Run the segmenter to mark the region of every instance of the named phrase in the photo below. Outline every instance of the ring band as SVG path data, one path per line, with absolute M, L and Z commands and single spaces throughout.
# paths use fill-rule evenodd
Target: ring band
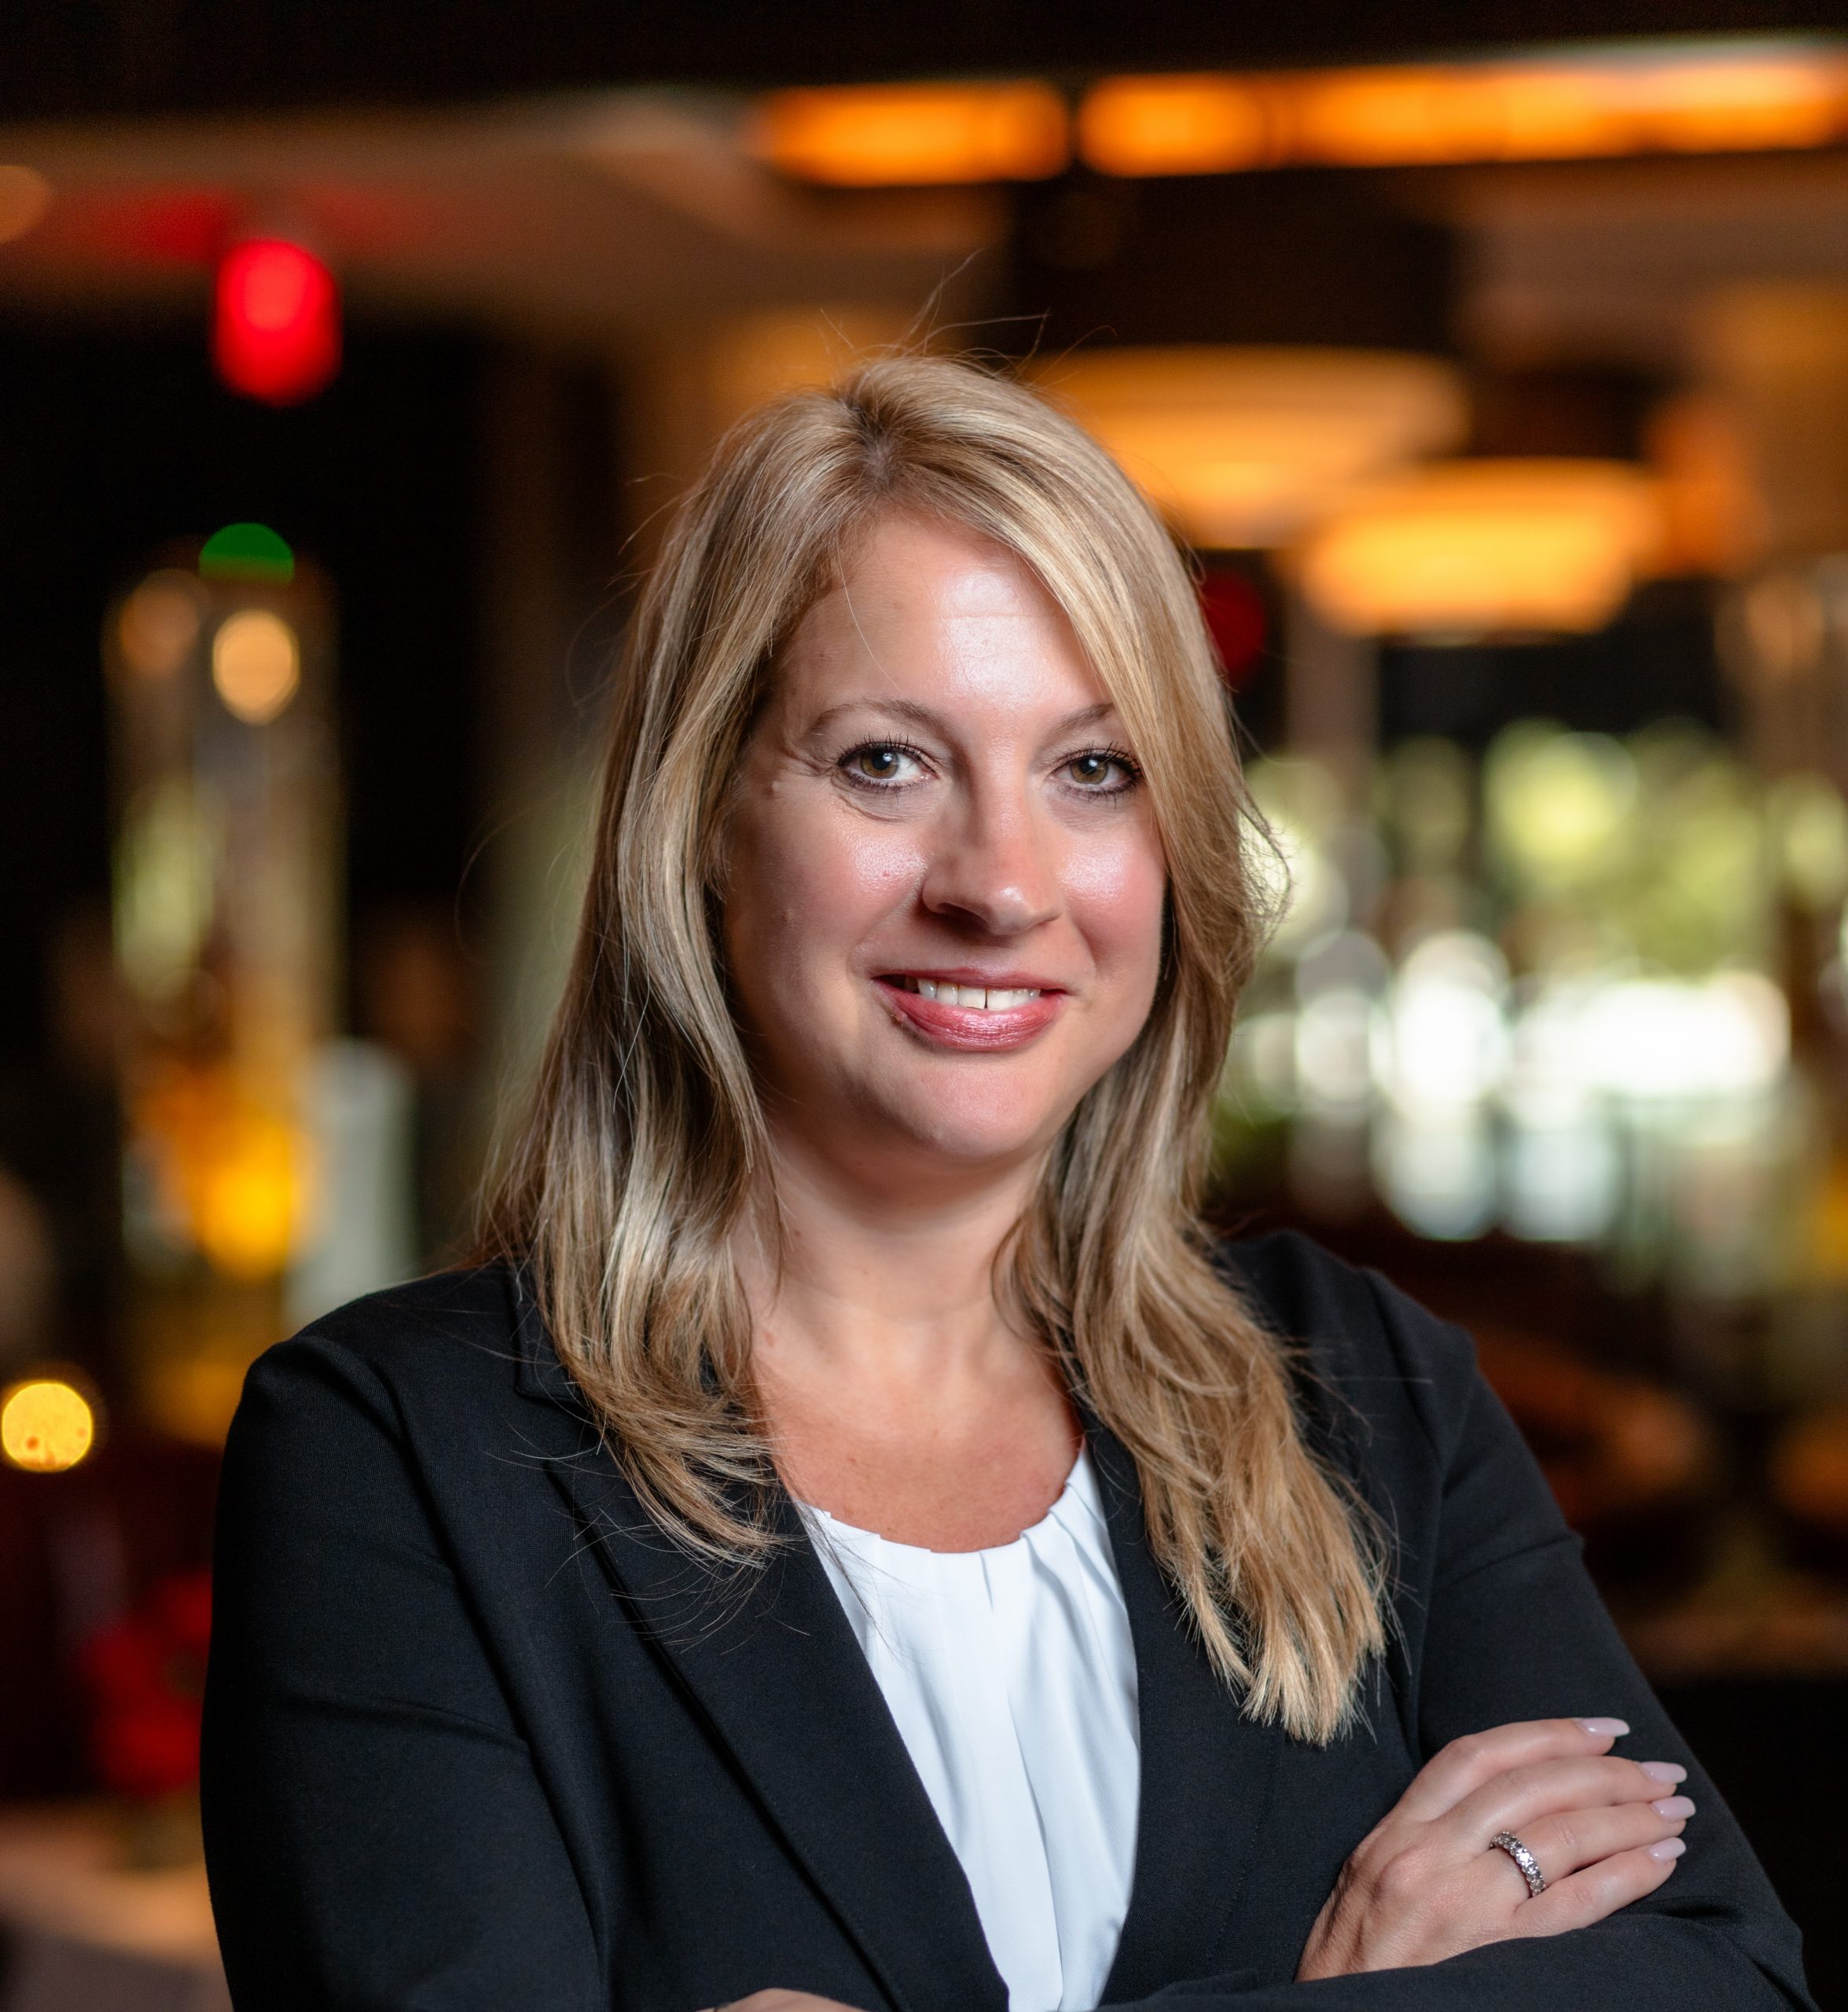
M 1513 1834 L 1505 1831 L 1496 1834 L 1490 1841 L 1491 1846 L 1502 1850 L 1515 1863 L 1526 1882 L 1530 1897 L 1538 1897 L 1545 1890 L 1548 1883 L 1531 1852 Z

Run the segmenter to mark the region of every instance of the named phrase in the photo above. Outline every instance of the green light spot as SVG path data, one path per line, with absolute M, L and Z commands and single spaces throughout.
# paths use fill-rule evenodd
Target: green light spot
M 296 561 L 292 549 L 282 538 L 264 524 L 239 522 L 222 528 L 205 542 L 197 562 L 200 575 L 207 579 L 287 584 L 293 580 Z

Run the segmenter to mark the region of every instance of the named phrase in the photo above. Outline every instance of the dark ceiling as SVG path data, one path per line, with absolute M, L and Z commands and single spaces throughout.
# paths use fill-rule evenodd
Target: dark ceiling
M 1079 75 L 1115 68 L 1281 66 L 1590 38 L 1826 30 L 1844 25 L 1844 8 L 1820 0 L 1297 0 L 1288 6 L 1225 0 L 546 0 L 522 6 L 499 0 L 31 0 L 8 9 L 0 52 L 0 119 L 459 101 L 527 92 L 659 81 L 737 86 L 991 71 Z

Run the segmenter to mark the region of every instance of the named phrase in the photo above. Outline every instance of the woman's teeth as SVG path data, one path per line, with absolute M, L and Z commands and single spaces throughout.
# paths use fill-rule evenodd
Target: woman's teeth
M 913 991 L 925 999 L 960 1007 L 991 1012 L 1017 1008 L 1040 995 L 1038 989 L 997 989 L 957 984 L 920 978 L 900 977 L 895 981 L 903 989 Z

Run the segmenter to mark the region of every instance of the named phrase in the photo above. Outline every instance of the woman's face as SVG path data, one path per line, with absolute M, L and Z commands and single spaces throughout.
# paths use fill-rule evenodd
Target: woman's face
M 1123 728 L 1062 614 L 1028 571 L 1003 548 L 950 525 L 893 516 L 862 541 L 840 585 L 814 604 L 794 633 L 742 765 L 734 796 L 724 905 L 726 945 L 737 998 L 777 1135 L 856 1180 L 933 1162 L 944 1172 L 1029 1160 L 1050 1144 L 1081 1097 L 1130 1047 L 1151 1011 L 1161 951 L 1166 871 L 1152 816 Z

